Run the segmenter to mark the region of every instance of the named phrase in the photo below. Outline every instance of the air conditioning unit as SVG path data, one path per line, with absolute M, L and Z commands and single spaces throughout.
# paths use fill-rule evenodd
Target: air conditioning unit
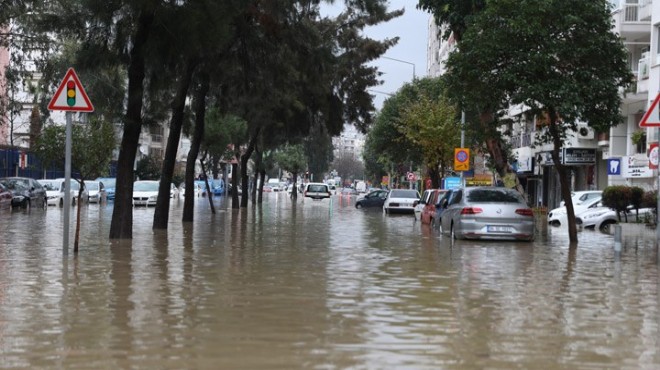
M 578 124 L 577 129 L 577 136 L 579 140 L 591 140 L 595 138 L 595 134 L 594 129 L 585 124 Z

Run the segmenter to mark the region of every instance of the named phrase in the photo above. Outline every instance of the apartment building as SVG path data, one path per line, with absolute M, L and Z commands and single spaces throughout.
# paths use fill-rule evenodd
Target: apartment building
M 641 129 L 639 123 L 660 88 L 660 1 L 644 0 L 612 0 L 612 12 L 613 32 L 620 35 L 628 52 L 628 62 L 633 73 L 636 77 L 636 83 L 626 91 L 621 91 L 622 98 L 621 113 L 625 118 L 624 122 L 605 133 L 596 134 L 586 122 L 578 123 L 578 130 L 573 136 L 569 137 L 561 154 L 564 162 L 571 170 L 571 187 L 573 191 L 599 189 L 612 185 L 624 185 L 639 186 L 648 190 L 655 188 L 657 174 L 650 168 L 647 153 L 650 142 L 658 140 L 658 128 Z M 554 207 L 561 201 L 559 182 L 550 154 L 551 145 L 532 147 L 537 133 L 543 130 L 544 123 L 542 119 L 525 117 L 525 107 L 518 106 L 509 108 L 509 116 L 514 122 L 509 140 L 517 160 L 511 164 L 534 204 Z M 436 65 L 444 62 L 452 43 L 451 39 L 437 43 L 429 39 L 428 71 L 430 75 L 443 73 L 443 67 Z M 437 38 L 437 28 L 431 18 L 429 24 L 429 38 Z

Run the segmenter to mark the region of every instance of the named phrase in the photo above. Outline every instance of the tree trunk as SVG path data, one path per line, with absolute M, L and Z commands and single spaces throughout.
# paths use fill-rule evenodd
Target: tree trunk
M 169 213 L 171 186 L 176 160 L 177 151 L 181 135 L 186 98 L 196 64 L 194 61 L 188 61 L 185 66 L 178 87 L 176 94 L 172 102 L 172 115 L 170 123 L 170 132 L 168 138 L 164 160 L 163 161 L 157 201 L 154 212 L 153 229 L 167 229 Z
M 259 173 L 260 183 L 258 191 L 258 201 L 257 199 L 258 204 L 262 204 L 263 202 L 263 187 L 265 183 L 266 171 L 262 168 Z M 282 191 L 281 188 L 280 191 Z
M 548 128 L 552 138 L 553 144 L 553 148 L 551 153 L 553 160 L 560 182 L 560 186 L 562 197 L 564 201 L 566 209 L 568 233 L 569 233 L 569 241 L 572 247 L 577 241 L 577 227 L 575 221 L 575 214 L 571 196 L 570 181 L 566 166 L 562 165 L 559 155 L 563 143 L 562 142 L 561 133 L 557 125 L 558 117 L 553 107 L 548 108 L 549 120 L 549 126 Z
M 251 156 L 255 149 L 257 139 L 259 135 L 259 128 L 252 137 L 245 152 L 241 155 L 240 160 L 241 161 L 240 168 L 241 174 L 240 172 L 242 186 L 243 188 L 243 193 L 241 197 L 241 202 L 240 207 L 244 208 L 248 206 L 248 200 L 249 192 L 245 190 L 248 189 L 248 183 L 249 181 L 247 172 L 248 168 L 248 162 Z
M 208 180 L 208 176 L 206 176 L 207 171 L 206 170 L 204 162 L 207 157 L 207 153 L 205 153 L 203 157 L 200 160 L 200 164 L 202 171 L 204 175 L 205 185 L 207 190 L 207 196 L 212 213 L 213 214 L 217 213 L 216 212 L 213 201 L 213 198 L 212 189 L 210 185 Z
M 298 173 L 296 172 L 292 172 L 293 182 L 292 186 L 293 186 L 291 194 L 291 199 L 296 200 L 297 198 L 298 193 L 297 184 Z
M 117 167 L 117 174 L 114 204 L 109 237 L 113 239 L 132 239 L 133 210 L 132 205 L 132 199 L 134 176 L 134 166 L 142 124 L 143 86 L 145 75 L 145 61 L 144 54 L 154 16 L 155 8 L 146 5 L 140 12 L 136 31 L 130 55 L 130 63 L 128 67 L 128 95 L 126 116 L 123 129 L 123 133 Z
M 195 126 L 190 150 L 188 154 L 186 166 L 186 177 L 185 181 L 186 187 L 186 195 L 184 201 L 184 206 L 182 222 L 192 222 L 194 218 L 194 204 L 195 200 L 194 191 L 195 164 L 197 160 L 204 133 L 204 124 L 206 104 L 205 102 L 209 89 L 209 75 L 203 71 L 200 75 L 200 85 L 195 93 L 194 102 Z
M 236 209 L 240 208 L 239 197 L 238 193 L 239 183 L 239 177 L 238 173 L 239 171 L 238 167 L 238 163 L 232 163 L 232 209 Z M 238 156 L 237 154 L 237 158 L 241 158 Z
M 441 180 L 437 164 L 436 166 L 428 168 L 428 174 L 431 180 L 432 186 L 433 189 L 437 189 L 441 187 L 440 182 L 442 181 Z
M 508 162 L 506 150 L 502 147 L 502 143 L 499 134 L 494 133 L 491 135 L 487 135 L 485 142 L 493 164 L 498 175 L 503 179 L 509 177 L 514 180 L 514 184 L 513 188 L 517 190 L 522 195 L 526 202 L 528 197 L 516 174 Z M 489 132 L 494 130 L 494 118 L 492 112 L 482 112 L 480 115 L 480 121 L 481 127 L 484 132 Z
M 259 148 L 255 148 L 256 159 L 254 160 L 255 164 L 255 174 L 251 182 L 251 198 L 254 205 L 258 202 L 261 203 L 260 198 L 261 194 L 258 195 L 259 180 L 259 175 L 262 170 L 262 166 L 263 152 Z M 263 180 L 262 178 L 261 184 L 263 184 Z

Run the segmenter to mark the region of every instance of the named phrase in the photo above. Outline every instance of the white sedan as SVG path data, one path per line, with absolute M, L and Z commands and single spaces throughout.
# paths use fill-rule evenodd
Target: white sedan
M 133 206 L 148 206 L 152 205 L 155 206 L 157 201 L 159 188 L 159 180 L 141 180 L 134 182 L 133 195 Z M 179 199 L 179 191 L 174 184 L 171 184 L 170 194 L 170 198 Z
M 555 208 L 548 213 L 548 224 L 555 226 L 565 225 L 567 222 L 567 213 L 565 205 L 564 207 Z M 578 205 L 574 205 L 574 213 L 576 216 L 590 208 L 598 207 L 601 199 L 602 198 L 598 197 L 586 201 Z
M 414 213 L 414 209 L 420 199 L 420 196 L 417 190 L 409 189 L 394 189 L 389 192 L 384 204 L 383 207 L 384 212 L 388 214 L 396 212 L 407 213 Z

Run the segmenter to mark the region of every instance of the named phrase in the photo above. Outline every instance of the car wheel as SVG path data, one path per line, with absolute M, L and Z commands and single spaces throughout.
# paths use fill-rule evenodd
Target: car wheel
M 458 239 L 456 234 L 455 232 L 455 228 L 453 224 L 452 223 L 450 231 L 450 235 L 452 240 L 456 240 Z
M 611 220 L 606 220 L 608 221 L 605 221 L 601 224 L 600 229 L 601 232 L 609 233 L 611 230 L 612 225 L 616 224 L 616 222 Z
M 60 198 L 59 205 L 59 207 L 63 207 L 64 204 L 62 203 L 64 202 L 63 198 Z
M 552 226 L 558 227 L 562 224 L 557 220 L 554 220 L 550 222 L 551 227 Z
M 360 203 L 356 203 L 355 207 L 358 209 L 361 209 L 362 208 L 362 204 Z

